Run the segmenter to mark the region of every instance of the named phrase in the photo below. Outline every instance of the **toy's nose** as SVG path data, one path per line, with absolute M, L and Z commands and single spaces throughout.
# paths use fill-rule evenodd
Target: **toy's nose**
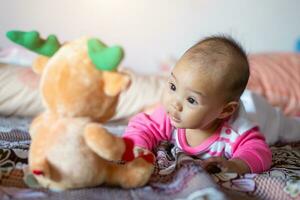
M 33 170 L 32 173 L 36 175 L 43 175 L 44 174 L 43 171 L 39 170 Z

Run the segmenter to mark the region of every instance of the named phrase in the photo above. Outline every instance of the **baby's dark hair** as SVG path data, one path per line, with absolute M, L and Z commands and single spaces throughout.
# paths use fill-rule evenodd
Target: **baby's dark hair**
M 225 35 L 218 35 L 214 36 L 207 37 L 203 39 L 186 51 L 183 57 L 187 57 L 193 62 L 210 68 L 214 70 L 215 74 L 215 78 L 222 78 L 227 83 L 224 85 L 224 96 L 227 101 L 238 100 L 245 89 L 250 75 L 249 68 L 249 64 L 246 53 L 240 44 L 234 40 L 231 36 Z M 217 71 L 221 71 L 220 73 Z

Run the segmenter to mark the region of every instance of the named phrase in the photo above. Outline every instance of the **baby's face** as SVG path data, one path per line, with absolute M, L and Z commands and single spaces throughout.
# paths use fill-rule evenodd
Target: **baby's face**
M 191 63 L 183 60 L 177 63 L 172 72 L 168 80 L 168 84 L 165 89 L 163 101 L 163 104 L 171 120 L 172 125 L 178 128 L 195 129 L 207 130 L 211 128 L 222 111 L 225 104 L 221 97 L 220 91 L 221 85 L 217 81 L 213 73 L 205 71 L 200 68 L 191 67 Z

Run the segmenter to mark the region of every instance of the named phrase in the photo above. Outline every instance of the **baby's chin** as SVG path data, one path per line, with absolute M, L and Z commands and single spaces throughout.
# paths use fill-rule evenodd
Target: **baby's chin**
M 172 120 L 170 121 L 171 125 L 175 128 L 186 129 L 200 129 L 198 127 L 190 126 L 182 122 L 178 123 L 177 122 L 173 122 Z
M 175 122 L 171 120 L 171 125 L 176 128 L 186 128 L 183 124 L 179 122 Z

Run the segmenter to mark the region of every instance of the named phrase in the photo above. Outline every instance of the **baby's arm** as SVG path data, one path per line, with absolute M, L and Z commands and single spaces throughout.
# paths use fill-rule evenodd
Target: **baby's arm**
M 158 145 L 159 141 L 164 140 L 170 140 L 171 136 L 171 126 L 167 118 L 167 116 L 163 108 L 158 108 L 150 115 L 143 113 L 141 113 L 132 118 L 129 123 L 127 128 L 124 133 L 123 137 L 132 139 L 134 142 L 135 147 L 136 145 L 135 151 L 135 155 L 139 151 L 146 149 L 151 150 Z
M 218 173 L 222 171 L 223 172 L 235 172 L 239 174 L 251 173 L 250 169 L 247 164 L 243 160 L 237 159 L 232 159 L 228 160 L 222 157 L 212 157 L 207 159 L 202 162 L 201 166 L 210 173 Z
M 272 155 L 271 151 L 265 141 L 263 135 L 259 132 L 257 128 L 254 128 L 241 136 L 236 140 L 232 146 L 232 155 L 231 159 L 227 160 L 221 157 L 212 157 L 202 162 L 202 167 L 207 170 L 216 173 L 221 171 L 226 172 L 235 172 L 240 174 L 249 173 L 259 173 L 267 170 L 270 168 L 272 160 Z
M 247 165 L 252 173 L 260 173 L 265 171 L 269 169 L 272 163 L 272 153 L 269 147 L 266 143 L 264 137 L 257 128 L 254 128 L 240 136 L 235 142 L 232 147 L 232 152 L 233 152 L 231 160 L 238 160 L 242 161 L 247 164 Z

